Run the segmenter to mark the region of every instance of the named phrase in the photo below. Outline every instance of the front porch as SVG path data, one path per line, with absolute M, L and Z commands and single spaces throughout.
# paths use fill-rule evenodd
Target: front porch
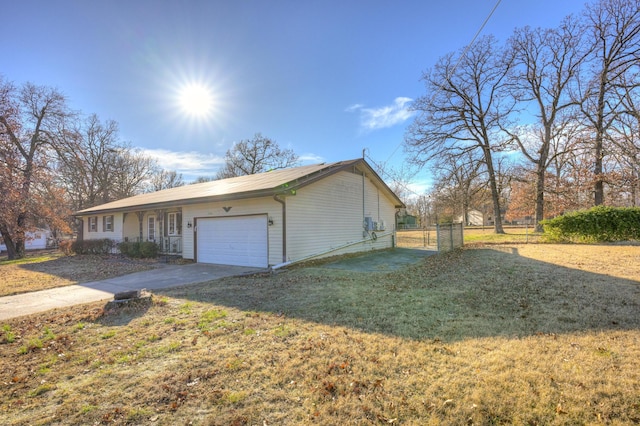
M 133 242 L 153 242 L 158 246 L 160 254 L 167 255 L 182 255 L 183 249 L 182 238 L 182 213 L 181 209 L 169 210 L 165 208 L 160 210 L 144 211 L 139 211 L 123 214 L 123 240 Z

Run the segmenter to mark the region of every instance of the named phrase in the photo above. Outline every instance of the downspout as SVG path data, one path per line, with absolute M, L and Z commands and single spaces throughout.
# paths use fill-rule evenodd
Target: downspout
M 282 263 L 286 262 L 286 253 L 287 255 L 286 244 L 287 239 L 286 236 L 286 204 L 284 199 L 279 198 L 278 194 L 274 194 L 273 199 L 282 205 Z
M 363 238 L 365 238 L 368 232 L 368 229 L 366 229 L 365 224 L 366 213 L 365 200 L 365 173 L 363 170 L 362 175 L 362 211 L 363 215 L 362 220 L 362 225 L 364 229 L 363 234 Z

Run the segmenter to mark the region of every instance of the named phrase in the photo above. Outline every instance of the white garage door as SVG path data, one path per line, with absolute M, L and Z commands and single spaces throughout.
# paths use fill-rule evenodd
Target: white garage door
M 268 267 L 268 259 L 267 215 L 251 216 L 197 219 L 197 262 L 202 263 L 209 263 L 256 267 Z

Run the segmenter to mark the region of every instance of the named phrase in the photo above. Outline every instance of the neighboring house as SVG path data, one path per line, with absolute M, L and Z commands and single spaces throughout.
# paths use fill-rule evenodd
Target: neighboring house
M 488 217 L 483 221 L 483 213 L 480 211 L 471 209 L 467 213 L 467 223 L 465 223 L 465 226 L 489 226 Z M 455 222 L 460 223 L 464 221 L 464 219 L 462 215 L 456 217 Z
M 27 231 L 25 234 L 26 239 L 25 242 L 25 250 L 30 250 L 43 249 L 47 248 L 52 244 L 48 244 L 48 241 L 53 240 L 51 231 L 46 229 L 42 229 L 38 228 L 33 231 Z M 0 236 L 0 252 L 6 251 L 7 249 L 2 238 Z
M 415 229 L 419 227 L 419 222 L 418 217 L 407 213 L 406 211 L 400 211 L 397 215 L 397 223 L 398 229 Z
M 492 212 L 485 213 L 484 215 L 482 211 L 472 209 L 468 211 L 467 216 L 467 221 L 466 226 L 492 226 L 496 223 Z M 457 216 L 455 221 L 459 223 L 464 221 L 462 215 Z M 503 224 L 505 220 L 504 211 L 501 216 Z
M 264 267 L 307 258 L 392 247 L 394 241 L 395 215 L 398 208 L 405 207 L 401 201 L 363 159 L 312 165 L 189 185 L 136 196 L 82 210 L 74 214 L 83 220 L 81 239 L 109 238 L 118 241 L 152 241 L 160 245 L 162 252 L 181 254 L 183 258 L 203 263 L 210 263 Z

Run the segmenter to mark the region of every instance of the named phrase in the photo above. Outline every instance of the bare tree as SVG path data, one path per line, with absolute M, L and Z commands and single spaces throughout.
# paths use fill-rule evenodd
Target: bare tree
M 182 174 L 175 171 L 171 171 L 162 169 L 158 169 L 153 172 L 150 178 L 148 192 L 152 192 L 178 187 L 185 185 Z
M 258 133 L 250 140 L 244 140 L 235 144 L 227 152 L 225 156 L 225 165 L 217 172 L 216 179 L 222 179 L 265 172 L 271 170 L 287 168 L 297 165 L 299 161 L 299 157 L 290 149 L 281 149 L 276 142 Z
M 112 154 L 112 160 L 113 168 L 109 174 L 110 186 L 110 197 L 114 200 L 130 197 L 144 192 L 147 183 L 152 176 L 153 172 L 157 167 L 156 161 L 139 150 L 125 145 Z
M 616 119 L 621 107 L 620 98 L 615 95 L 623 83 L 621 79 L 632 69 L 637 67 L 640 60 L 640 0 L 602 0 L 587 6 L 585 13 L 590 38 L 592 42 L 586 76 L 581 79 L 582 85 L 576 93 L 581 105 L 582 114 L 593 131 L 593 141 L 594 205 L 604 204 L 604 185 L 605 181 L 603 165 L 606 152 L 605 146 L 610 128 Z
M 464 155 L 456 156 L 452 156 L 445 158 L 438 164 L 438 168 L 435 172 L 436 181 L 435 186 L 437 190 L 438 196 L 440 202 L 449 205 L 452 212 L 460 211 L 463 224 L 469 224 L 469 210 L 475 203 L 477 196 L 482 193 L 487 186 L 487 181 L 483 177 L 484 173 L 483 162 L 481 158 L 477 158 L 477 153 L 473 151 L 468 151 Z
M 44 188 L 51 177 L 48 167 L 55 152 L 58 148 L 60 134 L 65 131 L 66 123 L 73 115 L 67 105 L 65 97 L 57 89 L 27 83 L 18 88 L 0 76 L 0 158 L 1 162 L 0 185 L 2 192 L 0 199 L 0 233 L 6 245 L 9 259 L 24 257 L 26 232 L 34 225 L 34 221 L 46 207 L 42 198 L 36 196 L 36 187 Z
M 71 198 L 73 210 L 79 210 L 111 201 L 110 188 L 111 188 L 110 175 L 113 165 L 114 154 L 121 148 L 118 136 L 118 124 L 114 121 L 101 122 L 97 115 L 93 114 L 80 123 L 74 131 L 66 134 L 64 148 L 59 158 L 58 169 L 59 180 L 66 189 Z
M 74 210 L 79 210 L 144 192 L 158 167 L 152 158 L 131 147 L 120 139 L 118 125 L 115 121 L 109 120 L 103 123 L 95 114 L 86 118 L 72 131 L 65 134 L 63 147 L 58 158 L 58 178 L 61 185 L 65 187 L 71 199 Z
M 619 114 L 612 132 L 613 149 L 611 151 L 620 167 L 620 179 L 619 186 L 627 189 L 629 193 L 629 204 L 636 207 L 639 203 L 640 191 L 640 83 L 636 73 L 625 78 L 620 93 L 621 99 L 622 113 Z
M 495 167 L 495 156 L 505 149 L 508 138 L 502 129 L 509 127 L 507 121 L 515 106 L 515 99 L 505 95 L 505 89 L 512 66 L 513 60 L 508 53 L 498 47 L 495 38 L 486 36 L 456 55 L 450 54 L 440 59 L 436 65 L 423 76 L 427 93 L 415 101 L 414 109 L 420 113 L 409 130 L 405 142 L 407 148 L 413 155 L 413 161 L 423 165 L 428 163 L 435 164 L 447 158 L 465 155 L 469 152 L 477 152 L 484 165 L 491 194 L 495 218 L 494 229 L 495 233 L 504 233 L 501 217 L 501 201 Z
M 505 129 L 517 143 L 524 157 L 535 166 L 535 216 L 536 230 L 542 232 L 541 222 L 544 218 L 545 177 L 550 163 L 558 152 L 551 149 L 558 146 L 551 142 L 562 140 L 562 134 L 568 125 L 576 119 L 572 109 L 577 103 L 570 97 L 570 89 L 576 82 L 576 77 L 585 57 L 582 47 L 582 27 L 571 17 L 567 17 L 558 29 L 532 29 L 528 27 L 516 30 L 509 42 L 514 54 L 515 63 L 511 89 L 512 96 L 532 107 L 526 109 L 527 113 L 534 111 L 538 122 L 531 127 L 521 127 L 516 131 Z
M 216 180 L 216 177 L 212 176 L 198 176 L 194 181 L 190 182 L 190 184 L 194 184 L 210 182 Z

